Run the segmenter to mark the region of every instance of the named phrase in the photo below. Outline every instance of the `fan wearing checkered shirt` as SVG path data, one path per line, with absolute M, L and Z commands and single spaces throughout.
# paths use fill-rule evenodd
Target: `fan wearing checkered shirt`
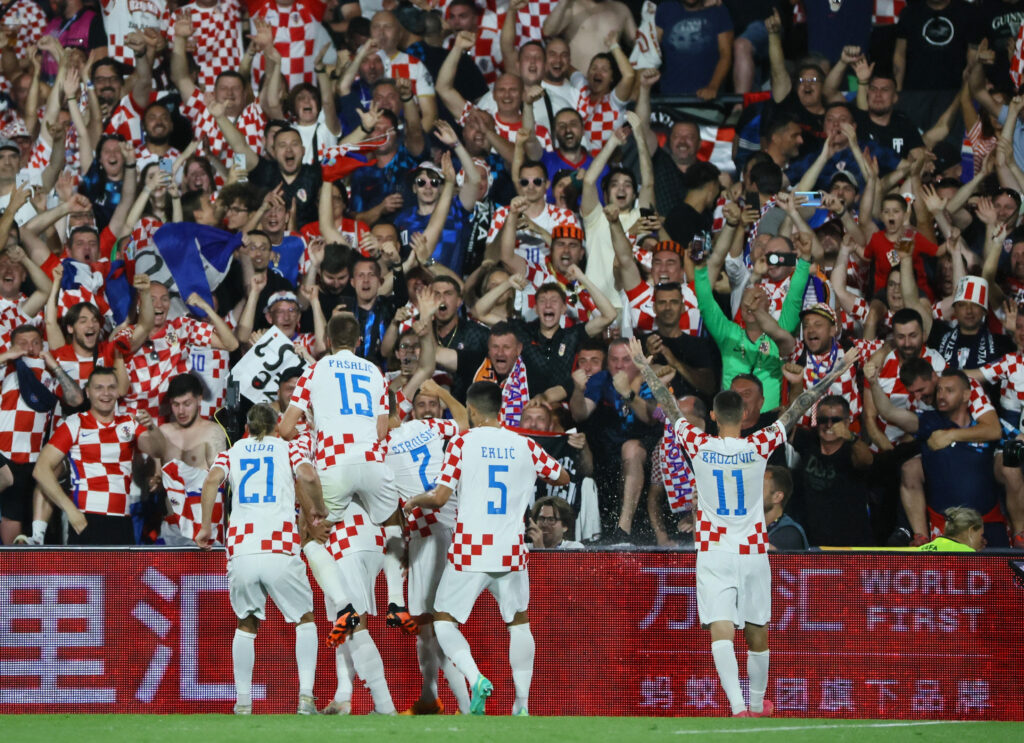
M 727 389 L 715 396 L 712 417 L 718 424 L 719 436 L 711 436 L 690 423 L 681 415 L 674 398 L 652 369 L 638 340 L 630 339 L 630 353 L 667 418 L 674 422 L 676 436 L 692 463 L 697 485 L 697 507 L 695 535 L 697 554 L 697 605 L 701 624 L 710 630 L 713 661 L 735 717 L 771 717 L 774 705 L 764 698 L 768 683 L 769 655 L 766 625 L 771 617 L 771 580 L 764 512 L 764 476 L 769 455 L 787 440 L 788 434 L 808 409 L 828 390 L 834 380 L 855 361 L 856 351 L 851 351 L 819 384 L 801 393 L 776 423 L 745 438 L 740 435 L 744 400 L 736 393 Z M 744 702 L 733 643 L 736 628 L 742 627 L 748 647 L 747 665 L 750 682 L 750 710 Z
M 383 10 L 373 15 L 370 25 L 370 36 L 377 42 L 384 65 L 384 76 L 394 79 L 404 78 L 412 80 L 412 94 L 416 99 L 419 106 L 424 131 L 430 131 L 437 120 L 437 109 L 434 84 L 428 71 L 421 61 L 400 50 L 398 46 L 402 30 L 395 15 L 390 11 Z
M 446 8 L 447 24 L 453 33 L 444 40 L 444 46 L 450 49 L 455 34 L 465 31 L 472 34 L 477 38 L 472 53 L 472 57 L 488 84 L 493 84 L 497 78 L 498 70 L 502 68 L 502 50 L 499 42 L 500 25 L 497 15 L 490 11 L 486 11 L 476 4 L 476 0 L 450 0 Z
M 440 647 L 472 685 L 471 713 L 484 714 L 487 699 L 493 692 L 493 684 L 479 672 L 469 645 L 456 623 L 465 623 L 484 588 L 490 591 L 509 630 L 509 657 L 516 694 L 512 714 L 528 716 L 528 696 L 533 673 L 535 646 L 528 619 L 529 579 L 526 567 L 527 548 L 524 542 L 524 515 L 535 491 L 536 477 L 558 486 L 569 484 L 569 474 L 535 442 L 501 426 L 498 419 L 503 397 L 500 388 L 492 382 L 473 383 L 467 394 L 467 407 L 471 429 L 451 440 L 435 491 L 410 498 L 403 509 L 410 514 L 417 508 L 441 509 L 454 494 L 459 503 L 453 539 L 435 599 L 434 628 Z
M 287 442 L 277 436 L 277 414 L 269 405 L 256 404 L 247 415 L 247 436 L 218 455 L 202 487 L 202 525 L 195 542 L 205 550 L 212 545 L 212 516 L 219 489 L 229 479 L 232 498 L 230 525 L 227 533 L 229 598 L 238 620 L 232 644 L 233 671 L 237 695 L 234 714 L 252 714 L 251 684 L 255 655 L 254 641 L 261 621 L 265 619 L 266 596 L 270 596 L 286 621 L 296 626 L 295 649 L 299 681 L 298 714 L 317 714 L 313 696 L 317 651 L 317 636 L 313 610 L 312 593 L 299 551 L 299 532 L 295 516 L 297 504 L 316 522 L 326 515 L 318 474 L 298 444 Z
M 70 415 L 42 449 L 32 474 L 46 497 L 66 514 L 72 529 L 68 537 L 71 544 L 108 545 L 130 545 L 136 542 L 128 503 L 133 457 L 136 451 L 157 458 L 162 458 L 166 442 L 155 421 L 146 410 L 140 410 L 134 417 L 116 413 L 118 378 L 109 367 L 95 367 L 86 384 L 85 393 L 90 403 L 89 411 Z M 72 475 L 70 498 L 58 481 L 57 473 L 63 469 L 66 458 Z

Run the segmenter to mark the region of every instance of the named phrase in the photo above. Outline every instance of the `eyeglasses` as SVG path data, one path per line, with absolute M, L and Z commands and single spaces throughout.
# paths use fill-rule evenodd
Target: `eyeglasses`
M 412 344 L 405 343 L 397 345 L 398 350 L 413 350 L 419 348 L 419 344 Z
M 815 77 L 800 77 L 799 80 L 800 83 L 818 83 L 820 78 Z
M 243 206 L 234 205 L 227 208 L 227 212 L 232 213 L 249 213 L 251 210 Z
M 820 426 L 831 426 L 837 423 L 843 422 L 846 420 L 844 417 L 824 416 L 819 416 L 817 419 L 817 424 Z
M 538 523 L 556 523 L 560 521 L 560 518 L 556 516 L 539 516 L 534 520 Z
M 522 187 L 526 187 L 532 184 L 532 185 L 537 187 L 542 186 L 545 181 L 540 177 L 534 177 L 533 179 L 523 178 L 519 178 L 519 185 Z
M 432 187 L 437 188 L 443 181 L 439 179 L 435 178 L 430 178 L 420 177 L 415 180 L 415 185 L 419 187 L 423 187 L 429 183 Z

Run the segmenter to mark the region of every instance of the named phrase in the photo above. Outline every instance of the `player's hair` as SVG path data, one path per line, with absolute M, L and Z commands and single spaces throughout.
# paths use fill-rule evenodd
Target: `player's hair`
M 770 465 L 766 467 L 766 474 L 770 477 L 773 491 L 779 491 L 783 493 L 782 508 L 785 509 L 792 495 L 794 487 L 792 475 L 789 469 L 782 466 Z
M 749 373 L 742 373 L 734 376 L 732 381 L 741 380 L 748 381 L 755 384 L 758 388 L 761 395 L 763 396 L 764 392 L 763 383 L 756 375 Z
M 901 382 L 908 387 L 919 379 L 931 379 L 935 373 L 931 364 L 928 360 L 921 358 L 917 358 L 906 361 L 899 370 L 899 377 Z
M 497 384 L 487 381 L 479 381 L 474 383 L 468 388 L 466 396 L 467 406 L 471 406 L 484 416 L 491 418 L 497 418 L 501 407 L 502 397 L 501 389 Z
M 247 427 L 250 435 L 257 440 L 261 440 L 265 436 L 273 432 L 277 424 L 278 416 L 277 411 L 268 404 L 259 403 L 253 405 L 250 409 L 247 415 Z
M 202 384 L 198 378 L 192 374 L 188 373 L 184 373 L 174 376 L 169 380 L 164 398 L 168 402 L 178 397 L 185 395 L 194 395 L 201 398 L 203 394 L 203 389 Z
M 546 496 L 537 500 L 531 510 L 531 517 L 535 522 L 544 506 L 550 506 L 553 510 L 567 531 L 565 537 L 571 539 L 575 539 L 574 530 L 575 514 L 571 506 L 564 498 L 557 496 Z
M 552 292 L 557 293 L 563 302 L 567 301 L 565 291 L 561 284 L 552 280 L 551 282 L 545 282 L 535 290 L 535 297 L 539 297 L 543 293 Z
M 847 399 L 839 395 L 832 394 L 824 397 L 819 401 L 817 408 L 819 411 L 823 406 L 840 407 L 848 418 L 850 416 L 851 410 L 849 402 Z
M 347 245 L 340 243 L 327 243 L 324 247 L 324 256 L 320 268 L 321 273 L 327 273 L 334 274 L 346 269 L 351 271 L 352 250 Z
M 889 193 L 882 197 L 882 203 L 883 205 L 888 202 L 899 204 L 902 211 L 907 212 L 909 208 L 906 201 L 902 195 L 893 193 Z
M 116 379 L 116 371 L 111 367 L 98 365 L 93 368 L 88 377 L 85 385 L 87 388 L 91 386 L 93 379 L 98 376 L 114 376 Z M 12 334 L 12 341 L 13 339 L 13 332 Z
M 742 397 L 737 392 L 730 390 L 725 390 L 718 393 L 715 397 L 713 403 L 713 408 L 717 421 L 721 425 L 736 425 L 740 423 L 743 417 L 744 411 L 744 406 Z
M 897 324 L 917 323 L 923 332 L 923 322 L 920 313 L 913 309 L 909 308 L 904 308 L 894 312 L 892 319 L 891 324 L 894 329 Z
M 949 538 L 953 538 L 976 528 L 983 528 L 983 521 L 981 515 L 974 509 L 962 506 L 949 507 L 944 511 L 945 521 L 943 535 Z
M 961 369 L 946 368 L 940 375 L 941 378 L 955 378 L 959 380 L 964 390 L 969 392 L 971 389 L 971 382 L 967 375 Z
M 343 349 L 354 349 L 357 344 L 362 331 L 353 315 L 345 313 L 332 315 L 328 322 L 327 333 L 332 351 L 336 352 Z

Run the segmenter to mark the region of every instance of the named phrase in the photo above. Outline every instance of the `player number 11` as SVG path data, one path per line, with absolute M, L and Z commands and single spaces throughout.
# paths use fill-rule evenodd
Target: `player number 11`
M 716 510 L 717 515 L 726 516 L 730 515 L 726 495 L 725 481 L 726 477 L 726 470 L 714 469 L 712 473 L 716 480 L 717 486 L 719 506 Z M 737 508 L 730 513 L 736 516 L 746 515 L 747 511 L 745 507 L 745 495 L 743 477 L 743 471 L 739 469 L 734 469 L 728 473 L 735 479 L 735 488 L 737 499 Z

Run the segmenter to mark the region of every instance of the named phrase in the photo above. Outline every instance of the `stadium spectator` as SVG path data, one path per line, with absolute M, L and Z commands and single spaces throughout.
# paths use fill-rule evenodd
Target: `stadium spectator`
M 808 549 L 809 545 L 806 534 L 802 526 L 784 511 L 789 502 L 793 492 L 792 476 L 787 468 L 779 466 L 767 466 L 764 477 L 764 516 L 766 527 L 766 533 L 770 550 L 800 551 Z
M 536 501 L 531 511 L 526 535 L 532 546 L 541 549 L 582 549 L 584 545 L 571 539 L 574 529 L 574 517 L 573 510 L 565 500 L 556 496 L 547 496 Z

